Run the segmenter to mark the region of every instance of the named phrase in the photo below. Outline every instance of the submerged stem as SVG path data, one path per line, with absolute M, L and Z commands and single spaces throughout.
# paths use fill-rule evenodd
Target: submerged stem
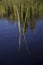
M 20 23 L 20 18 L 18 10 L 17 9 L 18 20 L 18 24 L 19 36 L 19 50 L 20 52 L 21 40 L 21 34 Z
M 25 34 L 23 34 L 25 46 L 28 53 L 30 56 L 30 53 L 27 43 L 25 36 Z
M 20 52 L 21 40 L 21 33 L 20 22 L 20 17 L 18 9 L 16 5 L 15 4 L 17 14 L 18 20 L 18 25 L 19 37 L 19 50 Z M 25 45 L 28 52 L 28 54 L 30 54 L 29 51 L 25 37 L 25 33 L 24 35 L 25 31 L 24 33 L 26 21 L 27 16 L 27 12 L 26 14 L 25 23 L 24 22 L 23 31 L 22 30 L 23 34 Z
M 26 14 L 25 19 L 23 25 L 23 29 L 22 33 L 23 31 L 22 35 L 23 34 L 25 46 L 28 53 L 30 55 L 29 49 L 27 43 L 25 36 L 25 29 L 27 21 L 27 14 L 28 8 L 26 12 L 25 11 Z

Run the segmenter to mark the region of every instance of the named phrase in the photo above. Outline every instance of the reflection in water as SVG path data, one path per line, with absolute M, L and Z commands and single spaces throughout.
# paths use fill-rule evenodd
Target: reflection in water
M 32 31 L 29 25 L 27 28 L 27 32 L 26 30 L 25 35 L 28 45 L 28 47 L 31 48 L 30 52 L 30 56 L 28 56 L 28 54 L 24 45 L 24 41 L 22 36 L 21 44 L 22 42 L 21 46 L 21 50 L 19 54 L 18 53 L 18 40 L 19 42 L 18 38 L 19 34 L 18 29 L 18 25 L 16 21 L 14 24 L 8 23 L 10 22 L 6 19 L 2 19 L 4 20 L 0 19 L 0 65 L 33 65 L 31 64 L 36 65 L 34 64 L 39 65 L 40 64 L 41 65 L 42 62 L 43 64 L 43 20 L 38 20 L 33 32 Z

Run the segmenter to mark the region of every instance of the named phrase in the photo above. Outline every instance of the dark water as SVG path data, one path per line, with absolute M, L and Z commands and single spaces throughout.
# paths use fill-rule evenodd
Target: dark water
M 23 41 L 23 37 L 21 43 L 21 48 L 19 53 L 18 50 L 18 43 L 19 39 L 18 41 L 19 36 L 18 38 L 19 34 L 18 31 L 18 27 L 17 23 L 11 24 L 13 23 L 11 23 L 6 19 L 2 19 L 4 20 L 0 19 L 0 65 L 43 65 L 43 20 L 38 20 L 36 25 L 34 29 L 34 32 L 31 31 L 30 27 L 28 27 L 28 29 L 26 33 L 25 32 L 27 42 L 28 44 L 29 49 L 30 47 L 30 54 L 29 56 L 25 47 L 25 45 Z

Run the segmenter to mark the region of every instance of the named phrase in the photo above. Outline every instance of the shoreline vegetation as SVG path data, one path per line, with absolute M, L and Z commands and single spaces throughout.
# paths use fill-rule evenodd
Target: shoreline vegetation
M 10 20 L 14 20 L 15 21 L 16 20 L 21 21 L 27 25 L 26 23 L 29 21 L 32 21 L 31 24 L 30 23 L 32 30 L 34 27 L 35 22 L 33 22 L 39 18 L 43 18 L 43 0 L 0 0 L 0 18 L 8 18 Z M 17 14 L 17 12 L 18 12 L 18 13 Z M 18 20 L 18 18 L 19 18 L 19 19 Z
M 12 19 L 16 20 L 17 18 L 17 13 L 16 8 L 19 12 L 20 20 L 24 20 L 27 16 L 28 21 L 29 19 L 33 20 L 31 19 L 41 17 L 43 16 L 43 1 L 41 0 L 31 0 L 33 1 L 29 0 L 0 0 L 0 18 L 9 17 L 7 18 L 14 20 Z

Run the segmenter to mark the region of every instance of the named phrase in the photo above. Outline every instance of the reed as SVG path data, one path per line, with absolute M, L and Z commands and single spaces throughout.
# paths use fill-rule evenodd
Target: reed
M 30 23 L 30 26 L 33 31 L 36 21 L 35 23 L 36 18 L 37 19 L 43 17 L 43 5 L 42 0 L 0 0 L 0 18 L 5 18 L 5 17 L 11 20 L 18 20 L 18 24 L 19 36 L 19 48 L 20 50 L 21 42 L 21 34 L 23 35 L 24 39 L 24 41 L 26 41 L 25 34 L 27 27 L 28 23 Z M 28 49 L 28 47 L 27 42 L 25 42 L 25 44 L 27 51 L 30 51 Z M 20 24 L 22 23 L 22 31 L 21 33 Z M 28 52 L 28 53 L 29 53 L 30 52 Z M 22 22 L 21 22 L 21 21 L 22 21 Z
M 30 11 L 31 13 L 30 8 L 31 5 L 32 12 L 32 16 L 33 18 L 42 17 L 43 17 L 43 4 L 42 0 L 31 0 L 33 1 L 29 0 L 0 0 L 0 18 L 3 17 L 9 17 L 7 18 L 14 20 L 12 19 L 17 19 L 17 15 L 16 15 L 14 7 L 16 2 L 17 7 L 19 11 L 20 18 L 23 22 L 23 11 L 25 7 L 25 9 L 27 14 L 28 20 L 32 17 L 29 17 L 31 16 Z M 29 11 L 26 10 L 27 8 L 28 10 Z M 31 4 L 30 5 L 30 3 L 31 3 Z M 25 6 L 24 7 L 24 5 L 25 5 Z M 1 13 L 2 13 L 2 14 L 1 15 Z

